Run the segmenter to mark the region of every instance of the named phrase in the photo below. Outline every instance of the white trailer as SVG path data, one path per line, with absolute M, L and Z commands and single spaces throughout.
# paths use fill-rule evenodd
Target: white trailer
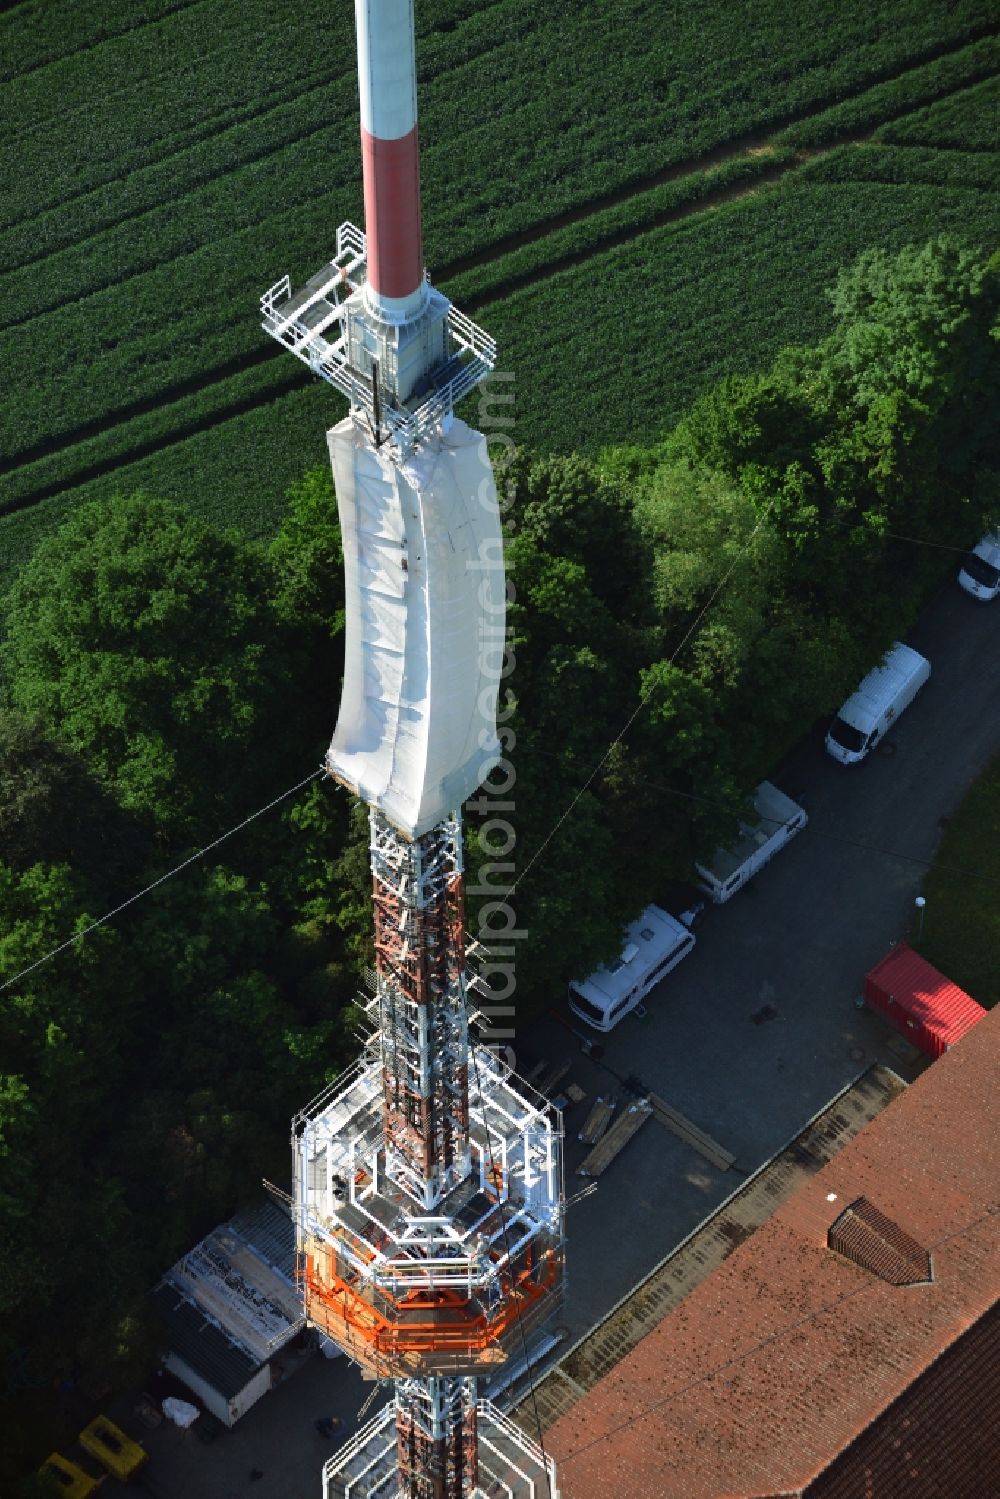
M 600 1032 L 608 1032 L 628 1014 L 640 1008 L 642 1000 L 664 976 L 692 951 L 695 944 L 695 936 L 676 919 L 655 905 L 650 905 L 628 929 L 625 946 L 619 958 L 610 966 L 598 969 L 588 979 L 572 981 L 569 986 L 569 1007 L 575 1016 Z
M 741 888 L 805 826 L 808 820 L 805 811 L 769 781 L 758 784 L 754 796 L 754 820 L 741 822 L 738 841 L 729 849 L 717 849 L 709 864 L 695 864 L 697 884 L 717 905 L 726 902 Z

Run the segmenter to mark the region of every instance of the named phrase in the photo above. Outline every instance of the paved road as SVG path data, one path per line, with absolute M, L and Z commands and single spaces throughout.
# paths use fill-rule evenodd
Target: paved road
M 605 1060 L 623 1077 L 632 1072 L 735 1154 L 738 1166 L 749 1172 L 767 1159 L 862 1069 L 877 1059 L 912 1077 L 888 1044 L 893 1034 L 877 1016 L 855 1009 L 861 976 L 895 940 L 908 935 L 925 859 L 932 858 L 944 823 L 993 755 L 1000 750 L 1000 615 L 949 586 L 928 606 L 910 641 L 932 661 L 932 679 L 878 753 L 861 766 L 842 767 L 825 754 L 819 730 L 773 774 L 779 785 L 806 806 L 811 824 L 729 905 L 711 910 L 693 954 L 650 996 L 646 1020 L 629 1019 L 607 1038 Z M 719 1172 L 652 1121 L 609 1172 L 596 1194 L 569 1209 L 567 1329 L 576 1338 L 739 1184 L 737 1172 Z M 559 1045 L 559 1027 L 543 1024 L 525 1030 L 523 1045 L 548 1057 Z M 585 1106 L 567 1117 L 568 1194 L 581 1184 L 571 1173 L 582 1151 L 574 1139 Z M 590 1095 L 611 1080 L 582 1056 L 572 1074 Z M 767 1005 L 777 1015 L 758 1025 L 750 1017 Z
M 918 861 L 932 856 L 942 825 L 1000 745 L 1000 605 L 981 607 L 950 587 L 927 609 L 911 641 L 932 660 L 933 678 L 888 740 L 889 749 L 861 767 L 841 767 L 823 753 L 821 733 L 803 744 L 773 776 L 809 813 L 811 825 L 728 906 L 711 912 L 694 953 L 650 997 L 647 1020 L 630 1019 L 608 1037 L 605 1060 L 622 1075 L 633 1073 L 735 1153 L 739 1170 L 718 1171 L 652 1121 L 604 1177 L 597 1193 L 569 1209 L 568 1295 L 562 1320 L 571 1339 L 582 1334 L 732 1191 L 863 1069 L 878 1059 L 910 1078 L 914 1074 L 887 1045 L 893 1035 L 877 1017 L 854 1008 L 860 977 L 909 926 L 924 867 Z M 322 1460 L 332 1449 L 312 1432 L 313 1416 L 330 1411 L 349 1418 L 370 1390 L 345 1364 L 317 1360 L 256 1406 L 233 1432 L 207 1447 L 176 1431 L 156 1433 L 146 1492 L 173 1499 L 316 1499 Z M 572 1077 L 592 1095 L 608 1085 L 608 1075 L 576 1051 L 577 1044 L 563 1027 L 544 1020 L 524 1030 L 518 1044 L 533 1057 L 574 1055 Z M 575 1140 L 585 1104 L 567 1117 L 568 1192 L 581 1184 L 571 1173 L 584 1151 Z M 777 1014 L 758 1025 L 750 1016 L 767 1005 Z M 265 1475 L 250 1483 L 252 1467 Z

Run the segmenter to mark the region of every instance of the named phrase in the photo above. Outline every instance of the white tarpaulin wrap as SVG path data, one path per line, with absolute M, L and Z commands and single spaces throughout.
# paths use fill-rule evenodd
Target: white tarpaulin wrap
M 339 717 L 327 761 L 330 771 L 412 838 L 428 831 L 470 796 L 499 758 L 496 725 L 497 696 L 504 648 L 505 596 L 501 533 L 495 486 L 484 437 L 457 419 L 425 443 L 402 464 L 395 464 L 349 417 L 328 432 L 343 540 L 346 596 L 345 672 Z

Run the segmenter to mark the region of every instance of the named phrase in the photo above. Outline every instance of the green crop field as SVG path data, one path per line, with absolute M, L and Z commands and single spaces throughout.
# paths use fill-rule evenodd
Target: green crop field
M 723 371 L 761 366 L 781 344 L 815 338 L 827 324 L 823 289 L 839 267 L 870 244 L 894 246 L 950 228 L 983 247 L 996 244 L 996 11 L 984 0 L 850 0 L 822 15 L 788 0 L 762 0 L 744 15 L 727 0 L 557 0 L 543 11 L 517 0 L 417 0 L 426 257 L 436 281 L 498 336 L 503 367 L 516 370 L 518 436 L 535 447 L 598 449 L 610 441 L 658 436 L 693 394 Z M 352 6 L 297 0 L 278 10 L 257 0 L 27 0 L 0 13 L 0 65 L 8 146 L 0 170 L 0 366 L 6 374 L 0 477 L 0 582 L 26 556 L 37 537 L 83 498 L 138 487 L 176 498 L 258 535 L 274 529 L 288 482 L 323 457 L 322 429 L 342 414 L 341 400 L 265 339 L 257 314 L 259 294 L 288 270 L 295 285 L 330 257 L 337 222 L 362 216 Z
M 994 75 L 978 85 L 907 116 L 884 129 L 881 134 L 884 141 L 915 145 L 925 145 L 939 150 L 996 153 L 998 146 L 998 122 L 1000 118 L 1000 77 Z

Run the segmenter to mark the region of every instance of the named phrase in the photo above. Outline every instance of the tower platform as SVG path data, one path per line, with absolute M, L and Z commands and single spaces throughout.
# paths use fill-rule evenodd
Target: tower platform
M 429 1213 L 386 1169 L 382 1066 L 375 1056 L 362 1061 L 303 1111 L 293 1123 L 294 1193 L 299 1272 L 308 1320 L 336 1341 L 374 1378 L 483 1374 L 500 1364 L 560 1305 L 564 1265 L 562 1135 L 560 1116 L 488 1050 L 477 1048 L 469 1074 L 469 1175 Z
M 367 243 L 365 234 L 349 221 L 338 226 L 336 254 L 294 294 L 287 274 L 265 292 L 260 302 L 263 329 L 348 399 L 353 410 L 366 414 L 373 431 L 383 431 L 404 452 L 433 430 L 495 368 L 496 341 L 424 279 L 421 311 L 397 320 L 376 314 L 366 299 Z

